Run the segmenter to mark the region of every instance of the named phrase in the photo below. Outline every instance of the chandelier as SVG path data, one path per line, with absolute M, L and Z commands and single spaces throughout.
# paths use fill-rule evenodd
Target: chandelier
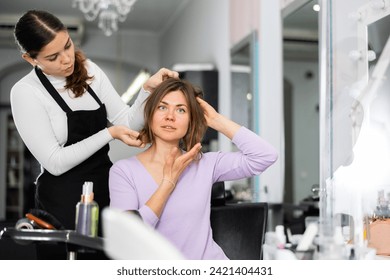
M 106 36 L 110 36 L 114 32 L 118 31 L 118 21 L 123 22 L 126 20 L 128 14 L 137 0 L 73 0 L 73 6 L 74 8 L 78 7 L 84 14 L 86 19 L 89 21 L 94 21 L 97 17 L 99 18 L 98 27 L 103 30 L 103 31 Z

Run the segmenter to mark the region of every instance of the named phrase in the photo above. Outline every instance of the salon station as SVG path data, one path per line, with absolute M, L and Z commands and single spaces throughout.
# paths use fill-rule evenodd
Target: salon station
M 213 185 L 211 195 L 211 226 L 214 240 L 231 260 L 312 260 L 387 259 L 390 255 L 390 68 L 390 0 L 133 0 L 114 1 L 110 0 L 35 1 L 15 0 L 0 3 L 0 197 L 0 260 L 36 260 L 35 245 L 45 243 L 60 243 L 66 245 L 69 260 L 77 260 L 80 253 L 102 251 L 111 259 L 183 259 L 182 255 L 161 235 L 135 217 L 109 208 L 101 209 L 102 236 L 92 236 L 74 230 L 60 229 L 34 214 L 35 179 L 40 172 L 40 165 L 24 144 L 16 128 L 11 112 L 10 91 L 15 82 L 32 70 L 21 58 L 14 39 L 13 31 L 19 16 L 28 9 L 41 9 L 51 11 L 64 22 L 74 43 L 82 48 L 85 54 L 102 68 L 125 103 L 132 105 L 144 81 L 163 66 L 179 72 L 180 77 L 202 87 L 205 93 L 205 100 L 222 114 L 266 139 L 278 152 L 278 160 L 261 175 L 242 180 L 219 182 Z M 204 151 L 235 151 L 236 147 L 224 135 L 208 129 L 201 146 Z M 139 148 L 129 147 L 118 141 L 111 141 L 109 155 L 112 163 L 136 154 Z M 110 3 L 110 9 L 118 14 L 109 16 L 108 7 L 98 2 Z M 94 11 L 86 9 L 91 2 L 96 2 Z M 126 6 L 112 8 L 115 3 Z

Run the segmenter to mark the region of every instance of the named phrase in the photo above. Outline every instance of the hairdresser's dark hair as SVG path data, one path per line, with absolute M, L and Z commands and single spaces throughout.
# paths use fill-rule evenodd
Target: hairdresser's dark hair
M 187 81 L 171 78 L 169 78 L 162 82 L 146 100 L 144 111 L 145 123 L 144 127 L 140 133 L 140 139 L 145 143 L 154 143 L 154 135 L 152 130 L 151 130 L 153 115 L 164 96 L 173 91 L 181 91 L 184 95 L 188 104 L 189 112 L 190 113 L 188 130 L 185 136 L 180 142 L 180 148 L 184 150 L 189 151 L 196 143 L 200 143 L 207 129 L 207 123 L 204 114 L 204 112 L 199 103 L 197 102 L 196 97 L 203 97 L 203 91 L 199 88 L 194 86 Z
M 36 10 L 30 10 L 25 13 L 18 21 L 15 26 L 14 33 L 15 40 L 22 53 L 28 54 L 31 58 L 35 59 L 41 50 L 54 39 L 58 32 L 67 32 L 66 26 L 55 16 L 49 12 Z M 73 91 L 76 97 L 80 96 L 84 93 L 88 86 L 87 80 L 88 81 L 94 78 L 89 76 L 84 64 L 85 64 L 86 58 L 80 50 L 75 50 L 75 65 L 74 72 L 66 78 L 66 83 L 65 88 Z

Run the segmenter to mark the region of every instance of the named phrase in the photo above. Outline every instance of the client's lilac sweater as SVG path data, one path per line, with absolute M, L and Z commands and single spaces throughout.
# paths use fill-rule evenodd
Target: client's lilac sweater
M 180 176 L 175 189 L 168 200 L 160 218 L 145 204 L 159 186 L 141 163 L 136 156 L 118 161 L 111 167 L 109 179 L 110 199 L 110 207 L 126 210 L 138 210 L 144 221 L 152 226 L 175 245 L 187 259 L 228 259 L 223 251 L 212 239 L 212 230 L 210 224 L 210 212 L 211 188 L 214 182 L 242 179 L 260 174 L 276 161 L 277 153 L 275 149 L 260 137 L 245 127 L 241 127 L 231 140 L 237 147 L 239 151 L 235 152 L 212 152 L 204 153 L 200 161 L 191 163 Z

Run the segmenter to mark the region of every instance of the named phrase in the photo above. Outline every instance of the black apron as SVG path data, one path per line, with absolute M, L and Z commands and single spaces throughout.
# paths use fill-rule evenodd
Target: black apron
M 36 207 L 44 210 L 53 215 L 63 224 L 65 228 L 73 230 L 75 227 L 75 211 L 76 205 L 80 200 L 82 192 L 82 187 L 85 181 L 89 181 L 93 182 L 94 199 L 98 204 L 100 210 L 109 205 L 109 199 L 108 180 L 109 170 L 112 165 L 108 155 L 109 148 L 109 144 L 107 144 L 87 159 L 62 175 L 56 176 L 52 175 L 46 170 L 38 177 L 35 199 Z M 42 71 L 36 67 L 35 72 L 46 89 L 66 114 L 67 118 L 68 138 L 65 147 L 78 142 L 98 132 L 107 127 L 107 116 L 105 107 L 94 92 L 90 86 L 87 90 L 100 106 L 97 110 L 83 111 L 72 111 L 52 85 Z M 99 235 L 101 235 L 101 215 L 99 215 Z

